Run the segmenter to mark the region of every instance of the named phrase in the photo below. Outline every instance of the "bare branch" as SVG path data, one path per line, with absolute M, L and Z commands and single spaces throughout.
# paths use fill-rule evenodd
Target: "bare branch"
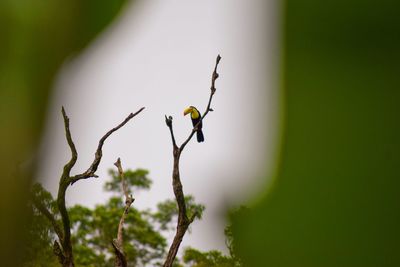
M 173 120 L 172 116 L 167 117 L 165 114 L 165 120 L 166 124 L 168 127 L 170 131 L 172 142 L 174 150 L 178 148 L 176 144 L 176 142 L 173 130 L 172 120 Z
M 216 61 L 215 67 L 212 75 L 211 82 L 211 90 L 209 99 L 207 107 L 205 112 L 200 120 L 193 128 L 189 136 L 183 144 L 179 147 L 177 147 L 174 136 L 173 132 L 172 121 L 172 117 L 167 118 L 167 116 L 165 116 L 167 126 L 170 130 L 172 140 L 173 144 L 173 158 L 174 156 L 172 178 L 173 182 L 172 184 L 175 197 L 177 202 L 178 208 L 178 219 L 176 233 L 168 252 L 167 257 L 164 263 L 163 267 L 170 267 L 172 266 L 178 251 L 181 243 L 186 232 L 190 225 L 199 214 L 196 211 L 189 219 L 188 217 L 184 193 L 183 192 L 183 187 L 180 179 L 179 162 L 181 153 L 196 132 L 201 122 L 207 115 L 209 111 L 212 111 L 211 106 L 211 102 L 216 90 L 215 86 L 215 82 L 218 77 L 217 68 L 221 58 L 218 54 Z
M 118 158 L 116 162 L 113 164 L 117 167 L 120 177 L 121 177 L 122 189 L 123 192 L 126 199 L 130 198 L 129 197 L 129 192 L 126 180 L 125 179 L 125 178 L 121 162 L 120 158 Z
M 78 155 L 77 152 L 74 142 L 73 142 L 69 126 L 69 119 L 67 115 L 66 114 L 64 107 L 62 107 L 62 113 L 64 121 L 65 131 L 67 141 L 71 151 L 71 158 L 69 162 L 64 166 L 63 175 L 64 178 L 69 177 L 71 169 L 72 169 L 75 164 L 77 160 Z
M 60 242 L 62 247 L 63 254 L 61 259 L 60 254 L 55 254 L 59 257 L 60 263 L 63 258 L 63 267 L 73 267 L 74 265 L 73 255 L 72 248 L 71 240 L 70 221 L 65 201 L 65 197 L 66 191 L 69 185 L 69 177 L 64 177 L 64 173 L 60 179 L 58 191 L 57 201 L 57 205 L 61 216 L 63 229 L 64 237 Z
M 74 267 L 73 250 L 72 252 L 70 221 L 65 201 L 66 191 L 69 186 L 81 179 L 85 179 L 91 177 L 97 177 L 95 173 L 100 163 L 102 156 L 102 148 L 106 139 L 114 132 L 121 128 L 144 109 L 144 107 L 140 109 L 135 113 L 131 113 L 124 121 L 109 131 L 100 139 L 95 155 L 94 161 L 85 172 L 71 177 L 70 173 L 77 160 L 77 151 L 71 136 L 69 125 L 69 119 L 63 107 L 62 112 L 64 122 L 66 138 L 72 154 L 71 158 L 67 164 L 65 164 L 59 183 L 57 199 L 57 205 L 61 216 L 62 224 L 62 230 L 52 213 L 38 201 L 36 201 L 35 205 L 42 214 L 47 217 L 52 224 L 59 239 L 59 242 L 55 241 L 53 248 L 55 253 L 63 267 Z M 133 198 L 128 196 L 126 202 L 126 206 L 122 220 L 122 224 L 130 206 L 133 202 Z M 121 244 L 122 242 L 122 234 L 121 236 Z
M 219 63 L 221 59 L 221 57 L 219 54 L 216 59 L 216 63 L 212 77 L 211 88 L 210 88 L 212 92 L 212 94 L 214 94 L 216 90 L 215 83 L 216 79 L 220 76 L 219 75 L 217 72 L 217 68 Z
M 120 246 L 122 246 L 123 240 L 122 231 L 123 233 L 123 225 L 127 214 L 128 214 L 130 206 L 134 202 L 134 198 L 130 195 L 129 194 L 127 183 L 125 179 L 125 178 L 121 162 L 119 157 L 118 160 L 113 164 L 117 167 L 120 177 L 121 177 L 121 181 L 123 193 L 125 197 L 125 206 L 123 215 L 121 217 L 118 229 L 117 239 Z
M 94 173 L 96 172 L 101 160 L 102 156 L 102 148 L 106 139 L 113 133 L 122 127 L 128 122 L 142 111 L 144 110 L 144 107 L 140 108 L 137 112 L 129 114 L 129 116 L 121 123 L 117 126 L 113 128 L 104 135 L 99 141 L 94 160 L 90 166 L 84 173 L 76 175 L 72 177 L 71 178 L 71 184 L 73 184 L 79 180 L 94 177 L 99 177 Z
M 127 266 L 127 263 L 126 258 L 123 251 L 123 226 L 131 205 L 134 201 L 134 198 L 129 193 L 127 182 L 126 182 L 120 158 L 118 158 L 116 162 L 114 164 L 117 168 L 120 176 L 121 178 L 122 190 L 125 197 L 125 207 L 119 223 L 117 235 L 117 239 L 113 240 L 112 244 L 114 248 L 116 257 L 115 262 L 115 267 L 118 267 Z
M 72 168 L 75 164 L 77 160 L 77 151 L 72 139 L 69 127 L 69 119 L 65 111 L 63 106 L 62 108 L 62 113 L 64 120 L 66 138 L 72 154 L 70 161 L 65 165 L 59 183 L 58 193 L 57 200 L 57 205 L 61 216 L 63 229 L 63 238 L 59 240 L 60 244 L 55 241 L 54 246 L 54 252 L 59 259 L 60 263 L 65 267 L 73 267 L 74 263 L 71 243 L 70 222 L 65 202 L 65 194 L 68 187 L 70 183 L 70 173 Z M 63 249 L 59 248 L 61 243 L 62 248 Z
M 217 68 L 219 63 L 221 59 L 221 57 L 219 54 L 216 59 L 216 62 L 212 76 L 211 81 L 210 95 L 209 100 L 207 106 L 203 115 L 199 121 L 193 128 L 188 138 L 182 144 L 179 149 L 182 151 L 191 139 L 196 132 L 201 122 L 202 122 L 209 112 L 209 111 L 213 111 L 213 109 L 211 109 L 211 104 L 213 96 L 214 95 L 216 91 L 215 82 L 219 75 L 217 72 Z

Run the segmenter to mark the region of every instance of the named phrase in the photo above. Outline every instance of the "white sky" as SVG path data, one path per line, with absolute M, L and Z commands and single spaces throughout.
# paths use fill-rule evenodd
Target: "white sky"
M 221 54 L 222 58 L 212 107 L 216 111 L 209 114 L 203 123 L 205 142 L 198 145 L 194 137 L 181 156 L 181 177 L 185 194 L 193 194 L 197 201 L 207 206 L 203 219 L 192 224 L 192 233 L 185 236 L 182 246 L 193 246 L 201 250 L 218 249 L 226 251 L 223 232 L 225 221 L 226 206 L 240 203 L 257 190 L 272 164 L 277 116 L 277 83 L 279 46 L 278 41 L 278 7 L 274 1 L 262 1 L 204 0 L 200 1 L 139 1 L 134 5 L 128 5 L 120 17 L 81 54 L 65 64 L 58 77 L 49 110 L 46 129 L 41 148 L 42 165 L 39 169 L 38 177 L 55 196 L 63 165 L 68 161 L 70 154 L 64 135 L 64 129 L 60 109 L 63 104 L 70 118 L 70 126 L 79 156 L 73 173 L 85 171 L 90 164 L 99 139 L 107 131 L 118 124 L 130 113 L 145 105 L 145 110 L 107 140 L 103 149 L 103 158 L 97 173 L 101 178 L 81 181 L 72 186 L 67 193 L 67 203 L 93 206 L 106 200 L 109 196 L 102 191 L 103 184 L 116 159 L 120 156 L 124 168 L 149 168 L 153 184 L 152 189 L 135 195 L 134 205 L 139 208 L 155 207 L 156 203 L 173 197 L 171 174 L 172 170 L 172 152 L 170 136 L 164 121 L 164 114 L 173 115 L 175 135 L 179 144 L 189 135 L 192 126 L 189 118 L 183 116 L 183 109 L 192 104 L 203 113 L 208 100 L 211 76 L 217 54 Z

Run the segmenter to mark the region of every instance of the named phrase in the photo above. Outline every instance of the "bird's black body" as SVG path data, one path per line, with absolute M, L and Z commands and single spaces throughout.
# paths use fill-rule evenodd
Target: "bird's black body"
M 197 118 L 191 118 L 193 126 L 194 127 L 200 122 L 199 126 L 198 124 L 196 135 L 197 133 L 197 141 L 200 142 L 204 142 L 204 136 L 202 130 L 202 125 L 201 116 L 200 112 L 196 111 L 199 113 L 199 117 Z

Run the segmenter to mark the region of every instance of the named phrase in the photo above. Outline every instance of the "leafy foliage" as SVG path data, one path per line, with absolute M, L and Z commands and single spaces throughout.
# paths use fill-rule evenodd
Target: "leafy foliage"
M 29 203 L 28 206 L 30 222 L 29 232 L 27 238 L 32 241 L 22 254 L 24 258 L 24 267 L 36 267 L 55 266 L 59 263 L 53 253 L 52 244 L 55 237 L 52 226 L 48 219 L 41 214 L 37 209 L 33 208 L 33 203 Z M 40 184 L 34 184 L 32 188 L 32 193 L 38 198 L 47 209 L 57 211 L 55 202 L 50 193 L 43 189 Z
M 105 204 L 96 206 L 93 210 L 77 205 L 69 209 L 73 231 L 73 241 L 74 253 L 77 265 L 87 266 L 86 263 L 96 263 L 95 266 L 113 266 L 113 250 L 111 244 L 112 240 L 116 237 L 119 221 L 124 208 L 124 204 L 120 198 L 113 197 Z M 132 207 L 131 208 L 125 222 L 123 235 L 124 239 L 124 250 L 126 253 L 128 262 L 133 266 L 149 264 L 162 257 L 165 251 L 166 245 L 166 239 L 159 233 L 158 233 L 150 223 L 147 215 Z
M 174 216 L 176 219 L 178 215 L 178 208 L 175 200 L 166 200 L 166 201 L 159 203 L 157 206 L 158 211 L 152 216 L 154 220 L 160 224 L 161 230 L 170 230 L 175 228 L 175 221 L 173 220 Z M 205 205 L 195 203 L 194 197 L 190 195 L 186 195 L 185 199 L 188 216 L 189 218 L 195 213 L 197 213 L 197 218 L 200 219 L 202 218 L 202 214 L 205 209 Z
M 41 184 L 37 183 L 36 183 L 32 186 L 31 191 L 31 193 L 35 198 L 37 200 L 42 204 L 50 211 L 54 214 L 58 214 L 58 207 L 56 201 L 52 196 L 50 192 L 43 188 Z
M 104 187 L 105 191 L 117 193 L 105 203 L 97 205 L 93 209 L 79 205 L 71 206 L 68 211 L 71 224 L 71 238 L 76 266 L 97 267 L 107 267 L 114 266 L 114 252 L 111 243 L 116 238 L 119 221 L 124 210 L 123 195 L 121 189 L 121 180 L 117 172 L 109 170 L 111 180 L 106 182 Z M 168 230 L 174 230 L 173 223 L 177 221 L 178 209 L 175 200 L 167 200 L 157 205 L 157 211 L 146 210 L 140 211 L 132 205 L 125 221 L 123 235 L 123 246 L 129 266 L 160 266 L 165 256 L 167 244 L 166 238 L 162 235 Z M 53 253 L 52 244 L 57 237 L 52 226 L 34 205 L 30 204 L 29 208 L 32 213 L 32 220 L 29 240 L 31 241 L 25 254 L 24 267 L 38 266 L 45 267 L 58 265 L 57 260 Z M 124 173 L 129 189 L 135 193 L 139 190 L 150 189 L 152 182 L 148 176 L 149 171 L 141 169 L 127 170 Z M 32 188 L 32 199 L 41 203 L 54 215 L 57 222 L 60 218 L 56 202 L 48 191 L 39 184 L 35 184 Z M 194 197 L 189 195 L 185 198 L 189 217 L 196 213 L 200 220 L 205 207 L 195 202 Z M 224 256 L 213 251 L 211 259 L 221 263 Z M 194 258 L 188 257 L 188 263 L 197 263 Z M 174 266 L 183 266 L 178 259 Z
M 234 251 L 234 243 L 232 231 L 232 225 L 228 224 L 225 229 L 226 244 L 230 254 L 229 256 L 224 255 L 219 251 L 213 250 L 206 252 L 202 252 L 196 249 L 189 247 L 185 249 L 183 256 L 183 262 L 190 265 L 192 267 L 211 267 L 215 266 L 222 267 L 241 267 L 242 265 L 241 261 L 236 255 Z M 235 214 L 243 209 L 245 209 L 242 207 L 237 210 L 232 211 L 232 214 Z
M 186 248 L 184 252 L 183 261 L 193 267 L 212 267 L 216 266 L 221 267 L 228 267 L 241 266 L 239 262 L 238 262 L 233 258 L 228 256 L 224 256 L 221 252 L 216 250 L 212 250 L 207 252 L 201 252 L 193 248 Z
M 129 169 L 124 172 L 124 176 L 127 183 L 129 189 L 135 188 L 135 190 L 142 189 L 150 189 L 152 183 L 151 179 L 147 177 L 149 173 L 148 170 L 141 169 L 137 169 L 134 171 Z M 114 192 L 121 193 L 121 179 L 118 172 L 112 169 L 108 172 L 111 177 L 111 181 L 105 182 L 104 190 L 108 192 Z

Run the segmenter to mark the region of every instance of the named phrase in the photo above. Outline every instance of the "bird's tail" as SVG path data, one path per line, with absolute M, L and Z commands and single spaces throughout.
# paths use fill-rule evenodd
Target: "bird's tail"
M 197 140 L 200 144 L 200 142 L 204 142 L 204 136 L 202 130 L 198 130 L 197 133 Z

